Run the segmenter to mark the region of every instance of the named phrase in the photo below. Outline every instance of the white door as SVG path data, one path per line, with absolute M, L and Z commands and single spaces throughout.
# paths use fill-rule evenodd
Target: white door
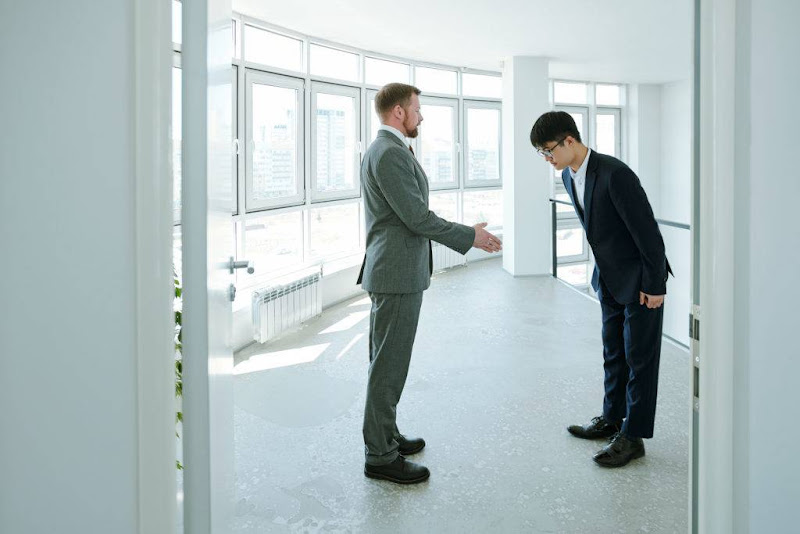
M 184 526 L 186 532 L 207 534 L 229 532 L 233 506 L 233 408 L 231 331 L 232 327 L 232 258 L 234 254 L 232 211 L 232 155 L 231 0 L 198 0 L 183 3 L 183 33 L 182 56 L 183 78 L 183 183 L 183 271 L 184 275 L 183 330 L 183 400 Z

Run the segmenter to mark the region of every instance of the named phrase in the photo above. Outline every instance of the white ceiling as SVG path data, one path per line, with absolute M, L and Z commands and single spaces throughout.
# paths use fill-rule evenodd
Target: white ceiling
M 519 55 L 551 57 L 550 75 L 555 78 L 634 83 L 661 83 L 688 79 L 691 74 L 692 48 L 692 0 L 427 0 L 233 0 L 233 10 L 310 36 L 370 51 L 446 65 L 500 71 L 502 58 Z

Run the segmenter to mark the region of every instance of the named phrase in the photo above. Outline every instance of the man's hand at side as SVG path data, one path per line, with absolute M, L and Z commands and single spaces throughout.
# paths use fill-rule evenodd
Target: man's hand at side
M 491 253 L 502 250 L 502 241 L 489 232 L 484 229 L 487 225 L 486 221 L 472 226 L 475 230 L 475 237 L 473 247 L 478 248 Z
M 664 295 L 650 295 L 640 291 L 640 305 L 646 305 L 648 308 L 653 309 L 661 307 L 664 301 Z

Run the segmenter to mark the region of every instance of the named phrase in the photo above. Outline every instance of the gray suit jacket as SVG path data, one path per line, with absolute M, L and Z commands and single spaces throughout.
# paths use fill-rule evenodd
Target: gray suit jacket
M 415 293 L 429 288 L 432 265 L 430 240 L 436 241 L 464 255 L 473 245 L 475 233 L 474 228 L 441 219 L 428 208 L 429 194 L 428 179 L 415 157 L 398 137 L 388 131 L 380 130 L 376 139 L 368 148 L 361 166 L 361 179 L 366 221 L 366 253 L 358 281 L 366 291 L 380 293 Z

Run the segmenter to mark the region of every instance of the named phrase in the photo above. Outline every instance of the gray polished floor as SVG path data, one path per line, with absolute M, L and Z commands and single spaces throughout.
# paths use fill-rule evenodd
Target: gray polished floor
M 412 458 L 430 467 L 430 481 L 410 488 L 364 478 L 361 426 L 367 364 L 368 299 L 358 298 L 337 306 L 296 332 L 270 345 L 251 346 L 236 355 L 236 532 L 493 533 L 685 533 L 687 528 L 687 495 L 690 362 L 688 354 L 667 342 L 663 345 L 655 439 L 646 441 L 647 455 L 622 469 L 608 470 L 595 466 L 590 457 L 603 443 L 574 439 L 564 430 L 567 424 L 586 421 L 600 412 L 603 389 L 599 304 L 550 277 L 512 278 L 497 259 L 480 262 L 437 276 L 426 295 L 408 382 L 397 414 L 401 432 L 426 438 L 427 449 Z

